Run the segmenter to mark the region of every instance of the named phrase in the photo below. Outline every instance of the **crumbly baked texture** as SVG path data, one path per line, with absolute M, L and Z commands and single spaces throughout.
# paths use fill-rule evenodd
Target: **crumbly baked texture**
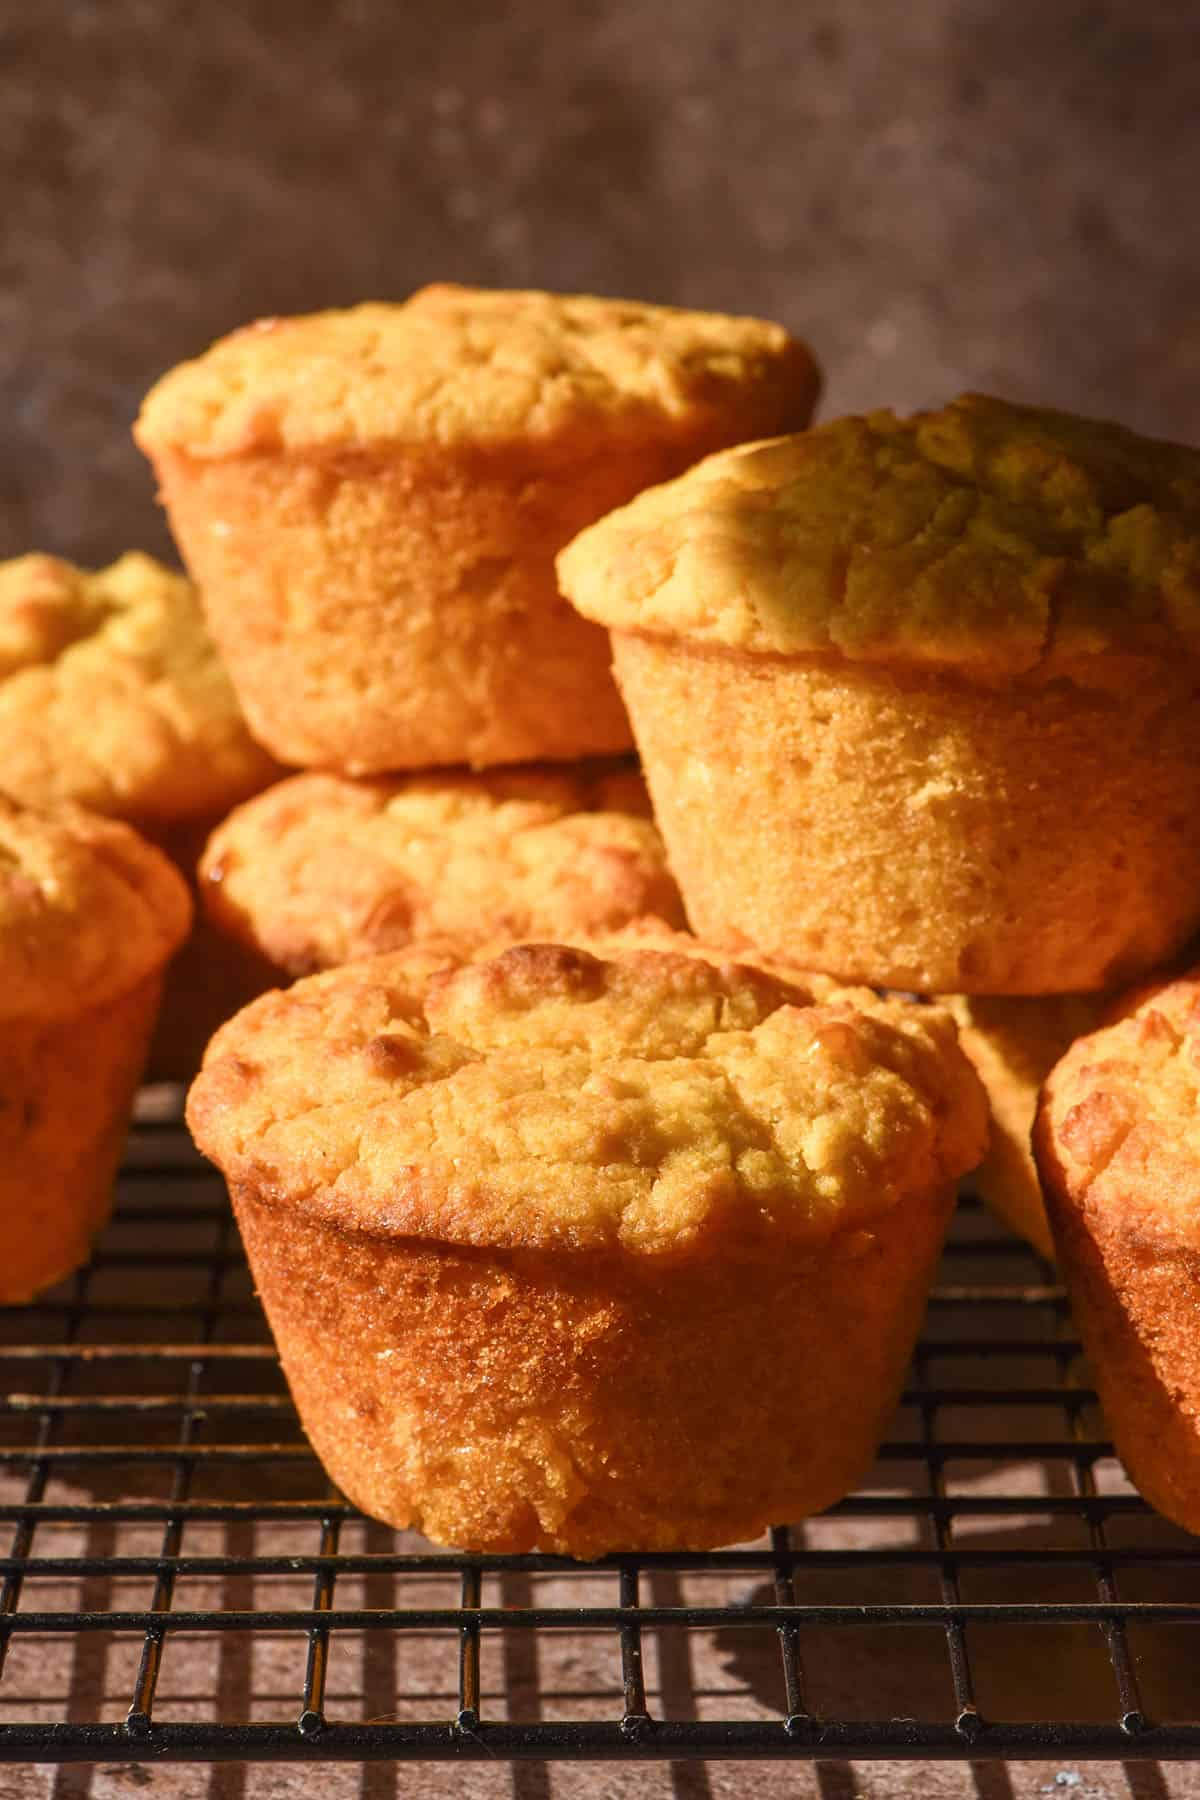
M 1111 657 L 1200 657 L 1200 450 L 1145 439 L 1121 427 L 969 394 L 940 410 L 901 420 L 888 411 L 837 420 L 801 436 L 722 452 L 674 483 L 645 493 L 580 536 L 558 561 L 562 588 L 585 615 L 614 629 L 650 632 L 753 654 L 827 657 L 906 668 L 954 670 L 974 680 L 1007 683 L 1016 675 L 1112 681 Z
M 856 980 L 913 991 L 1035 996 L 1115 988 L 1166 961 L 1200 924 L 1200 809 L 1195 805 L 1200 752 L 1200 664 L 1184 661 L 1120 692 L 1059 681 L 991 691 L 936 670 L 923 674 L 820 659 L 750 657 L 636 633 L 614 633 L 614 662 L 638 735 L 655 812 L 693 929 L 705 939 Z
M 1040 1089 L 1051 1070 L 1074 1041 L 1097 1028 L 1113 1003 L 1111 995 L 1056 995 L 1044 998 L 963 996 L 939 997 L 955 1018 L 961 1046 L 977 1070 L 987 1092 L 991 1111 L 991 1134 L 988 1154 L 972 1176 L 972 1184 L 1000 1217 L 1048 1259 L 1055 1255 L 1030 1141 Z
M 203 590 L 211 624 L 255 734 L 284 761 L 360 774 L 451 764 L 489 765 L 614 753 L 630 748 L 629 725 L 610 675 L 607 638 L 562 600 L 554 574 L 554 554 L 584 526 L 726 443 L 807 424 L 818 381 L 808 352 L 778 326 L 607 301 L 436 288 L 400 304 L 277 322 L 237 334 L 165 377 L 148 399 L 135 435 L 154 464 L 177 542 Z
M 183 879 L 164 856 L 125 825 L 69 805 L 49 811 L 26 808 L 0 795 L 0 1020 L 14 1026 L 66 1017 L 109 1002 L 159 971 L 187 934 L 192 907 Z
M 517 769 L 476 776 L 460 773 L 363 781 L 313 773 L 286 780 L 235 811 L 210 838 L 200 862 L 201 892 L 216 928 L 259 954 L 290 977 L 435 936 L 482 944 L 498 940 L 563 939 L 612 929 L 640 915 L 657 914 L 668 925 L 683 925 L 682 907 L 639 774 L 619 766 L 585 765 L 569 770 Z
M 90 573 L 52 556 L 33 554 L 0 564 L 0 782 L 12 797 L 34 807 L 72 801 L 152 830 L 223 812 L 277 776 L 277 765 L 249 734 L 191 584 L 145 555 L 130 552 L 106 569 Z
M 1116 1446 L 1134 1482 L 1152 1504 L 1189 1531 L 1200 1529 L 1200 1078 L 1200 974 L 1196 972 L 1150 992 L 1129 1016 L 1076 1042 L 1051 1073 L 1042 1091 L 1033 1144 L 1064 1277 Z
M 404 952 L 347 966 L 260 999 L 217 1034 L 188 1105 L 196 1138 L 235 1181 L 252 1179 L 305 1196 L 305 1208 L 362 1227 L 453 1242 L 533 1248 L 623 1248 L 648 1254 L 684 1251 L 723 1231 L 804 1242 L 868 1221 L 912 1191 L 939 1187 L 977 1159 L 978 1090 L 946 1014 L 857 994 L 828 1010 L 748 964 L 717 968 L 696 958 L 640 950 L 610 962 L 564 946 L 534 944 L 441 974 L 407 976 Z
M 983 1152 L 985 1101 L 945 1014 L 855 992 L 812 1005 L 806 989 L 753 968 L 642 948 L 597 956 L 561 945 L 533 945 L 439 968 L 429 945 L 353 963 L 259 1000 L 217 1034 L 187 1107 L 196 1142 L 223 1168 L 301 1418 L 332 1476 L 367 1512 L 465 1546 L 595 1553 L 617 1548 L 714 1545 L 833 1502 L 869 1463 L 902 1377 L 960 1172 Z
M 819 378 L 809 351 L 777 323 L 623 301 L 537 292 L 503 292 L 436 283 L 399 305 L 373 303 L 300 317 L 265 319 L 222 339 L 202 357 L 171 370 L 147 396 L 136 431 L 144 447 L 172 446 L 198 458 L 404 444 L 478 445 L 535 439 L 585 446 L 598 430 L 609 443 L 677 429 L 691 440 L 703 427 L 727 442 L 759 434 L 815 400 Z

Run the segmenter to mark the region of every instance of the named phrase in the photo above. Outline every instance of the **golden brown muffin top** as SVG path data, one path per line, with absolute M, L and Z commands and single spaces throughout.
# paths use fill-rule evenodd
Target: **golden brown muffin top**
M 197 457 L 225 457 L 263 451 L 429 443 L 447 446 L 572 439 L 580 455 L 593 456 L 598 429 L 606 442 L 644 435 L 701 434 L 711 422 L 713 445 L 805 425 L 820 382 L 811 354 L 779 324 L 593 297 L 482 290 L 443 284 L 425 288 L 402 304 L 368 303 L 343 311 L 260 321 L 217 342 L 205 355 L 169 371 L 149 393 L 134 433 L 143 449 L 175 448 Z
M 834 654 L 856 661 L 953 668 L 986 681 L 1032 671 L 1075 673 L 1114 651 L 1173 657 L 1200 654 L 1200 451 L 1138 437 L 1120 427 L 969 394 L 940 410 L 901 420 L 889 411 L 838 420 L 802 435 L 717 453 L 674 482 L 653 488 L 580 534 L 558 558 L 561 588 L 584 615 L 606 625 L 757 654 Z
M 1200 1249 L 1200 971 L 1151 990 L 1128 1016 L 1075 1042 L 1050 1074 L 1043 1089 L 1033 1144 L 1044 1182 L 1111 1231 L 1150 1248 L 1164 1237 Z
M 10 795 L 31 805 L 49 806 L 66 799 L 152 827 L 218 814 L 272 779 L 279 767 L 249 735 L 227 675 L 205 626 L 198 596 L 190 583 L 142 554 L 131 553 L 93 574 L 51 556 L 32 554 L 0 565 L 0 781 Z
M 482 945 L 498 939 L 555 938 L 612 929 L 641 914 L 654 913 L 670 924 L 683 924 L 682 908 L 640 775 L 620 767 L 579 765 L 569 770 L 534 769 L 359 780 L 309 773 L 285 780 L 232 813 L 210 838 L 199 867 L 205 904 L 219 926 L 292 974 L 302 974 L 431 937 L 448 937 Z
M 49 811 L 25 808 L 0 795 L 0 1020 L 54 1019 L 119 997 L 164 964 L 188 933 L 192 904 L 184 881 L 166 857 L 127 826 L 68 805 Z
M 188 1100 L 188 1117 L 197 1142 L 231 1180 L 351 1228 L 462 1244 L 688 1255 L 716 1247 L 757 1255 L 823 1241 L 836 1231 L 862 1228 L 907 1196 L 941 1187 L 978 1160 L 986 1144 L 986 1104 L 946 1013 L 853 991 L 814 1005 L 807 990 L 748 966 L 640 949 L 603 958 L 558 944 L 512 948 L 492 960 L 431 971 L 422 947 L 351 963 L 254 1002 L 216 1034 Z

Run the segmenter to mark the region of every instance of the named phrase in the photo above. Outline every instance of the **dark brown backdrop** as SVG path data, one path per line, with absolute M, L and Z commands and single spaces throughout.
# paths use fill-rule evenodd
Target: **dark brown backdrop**
M 1194 0 L 640 0 L 424 0 L 37 0 L 0 0 L 2 219 L 0 298 L 0 555 L 37 545 L 92 561 L 131 545 L 167 548 L 148 476 L 127 435 L 141 393 L 160 370 L 252 316 L 402 294 L 430 277 L 587 289 L 776 315 L 811 338 L 829 374 L 824 412 L 936 401 L 968 385 L 1122 418 L 1147 431 L 1200 441 L 1200 16 Z

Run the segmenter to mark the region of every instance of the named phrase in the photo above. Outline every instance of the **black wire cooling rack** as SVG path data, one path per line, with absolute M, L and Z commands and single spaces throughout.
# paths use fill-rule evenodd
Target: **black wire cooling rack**
M 89 1268 L 34 1306 L 0 1313 L 0 1761 L 778 1758 L 1195 1757 L 1200 1744 L 1200 1543 L 1159 1521 L 1130 1490 L 1102 1432 L 1054 1272 L 968 1200 L 961 1207 L 900 1413 L 867 1484 L 825 1516 L 717 1554 L 625 1556 L 586 1566 L 553 1557 L 447 1554 L 363 1518 L 332 1492 L 300 1433 L 251 1287 L 221 1184 L 198 1160 L 177 1125 L 135 1129 L 114 1220 Z

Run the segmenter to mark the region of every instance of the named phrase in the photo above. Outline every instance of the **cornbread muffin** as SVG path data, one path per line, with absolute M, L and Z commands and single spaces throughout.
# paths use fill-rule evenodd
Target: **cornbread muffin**
M 234 812 L 210 839 L 200 863 L 201 890 L 215 928 L 261 956 L 280 975 L 292 977 L 434 936 L 479 945 L 498 940 L 572 937 L 611 930 L 642 914 L 656 914 L 668 925 L 682 925 L 683 914 L 641 778 L 630 769 L 583 765 L 560 773 L 544 769 L 362 780 L 313 773 L 286 780 Z
M 130 552 L 105 569 L 90 573 L 52 556 L 33 554 L 0 564 L 0 778 L 8 795 L 26 805 L 48 807 L 67 800 L 125 820 L 155 838 L 190 821 L 210 822 L 278 776 L 278 766 L 249 735 L 230 682 L 205 626 L 199 599 L 191 584 L 145 555 Z
M 1117 1449 L 1133 1481 L 1152 1505 L 1189 1531 L 1200 1531 L 1200 976 L 1195 972 L 1151 991 L 1129 1016 L 1076 1042 L 1047 1078 L 1038 1112 L 1033 1142 L 1063 1275 Z
M 48 807 L 67 800 L 130 823 L 168 853 L 190 880 L 207 835 L 230 808 L 278 778 L 280 768 L 250 735 L 191 583 L 143 554 L 129 552 L 107 568 L 91 573 L 49 555 L 32 554 L 0 564 L 0 786 L 20 803 Z M 171 969 L 150 1060 L 154 1078 L 191 1078 L 210 1033 L 251 995 L 221 940 L 200 922 Z
M 552 558 L 581 527 L 720 446 L 807 424 L 819 380 L 809 352 L 775 324 L 609 300 L 440 286 L 424 289 L 402 305 L 371 304 L 299 318 L 266 320 L 234 334 L 164 377 L 147 398 L 134 435 L 154 465 L 175 536 L 196 579 L 255 734 L 284 761 L 360 774 L 417 767 L 568 758 L 627 749 L 629 726 L 610 676 L 608 642 L 560 598 Z
M 1035 995 L 1109 988 L 1165 960 L 1200 918 L 1200 452 L 1142 439 L 1119 428 L 973 396 L 905 421 L 884 412 L 718 455 L 585 531 L 559 558 L 561 584 L 583 614 L 612 628 L 616 671 L 635 726 L 658 819 L 693 927 L 706 939 L 760 948 L 846 977 L 912 990 Z
M 0 798 L 0 1303 L 24 1302 L 86 1260 L 91 1239 L 108 1215 L 112 1180 L 155 1015 L 164 966 L 187 932 L 191 910 L 185 883 L 167 860 L 127 826 L 69 806 L 43 813 Z
M 188 1102 L 196 1142 L 226 1173 L 253 1270 L 304 1425 L 333 1480 L 366 1512 L 464 1547 L 593 1555 L 619 1548 L 707 1547 L 833 1503 L 867 1467 L 897 1395 L 960 1174 L 983 1153 L 985 1099 L 945 1012 L 844 992 L 824 1002 L 760 970 L 643 948 L 606 955 L 546 944 L 512 948 L 492 960 L 438 967 L 427 945 L 350 963 L 259 999 L 217 1034 Z
M 991 1132 L 988 1154 L 972 1176 L 972 1184 L 998 1215 L 1049 1260 L 1055 1255 L 1030 1141 L 1041 1085 L 1074 1040 L 1097 1028 L 1112 1002 L 1107 995 L 1070 995 L 1035 998 L 942 996 L 939 1002 L 951 1011 L 958 1026 L 959 1042 L 978 1072 L 990 1100 Z

